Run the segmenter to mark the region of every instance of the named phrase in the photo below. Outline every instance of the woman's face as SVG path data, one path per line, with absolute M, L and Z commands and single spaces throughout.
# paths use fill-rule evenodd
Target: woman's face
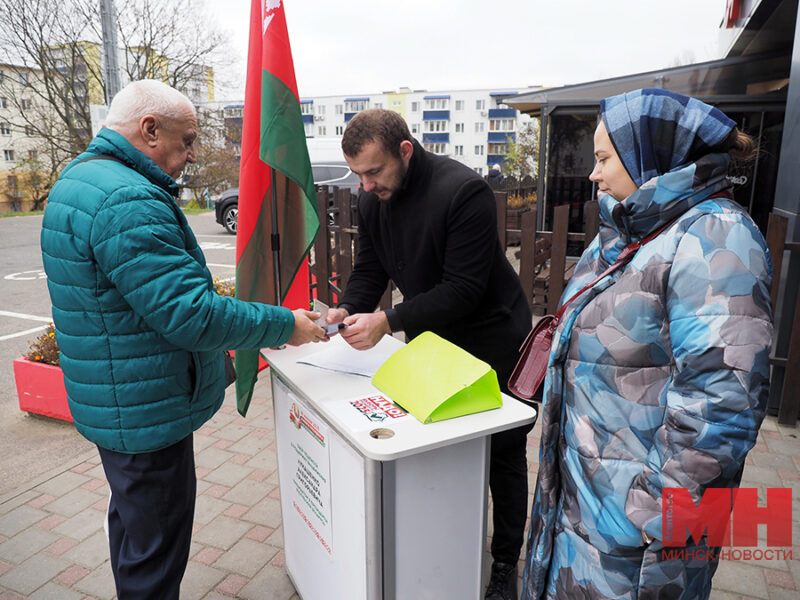
M 594 152 L 596 163 L 589 179 L 597 184 L 600 192 L 609 194 L 618 201 L 622 201 L 636 191 L 637 187 L 625 168 L 612 144 L 603 121 L 601 120 L 594 135 Z

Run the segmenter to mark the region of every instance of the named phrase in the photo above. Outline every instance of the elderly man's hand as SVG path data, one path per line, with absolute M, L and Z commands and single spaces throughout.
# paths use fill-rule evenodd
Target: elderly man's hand
M 289 345 L 298 346 L 308 342 L 312 342 L 327 341 L 326 333 L 324 329 L 313 322 L 320 318 L 322 314 L 302 309 L 297 309 L 292 312 L 294 317 L 295 323 L 294 331 L 287 342 Z
M 341 323 L 349 316 L 349 312 L 343 308 L 330 308 L 327 314 L 326 322 L 329 324 Z M 329 336 L 330 337 L 337 335 L 338 331 L 332 333 L 330 333 Z
M 348 326 L 344 329 L 340 330 L 340 334 L 349 345 L 358 350 L 366 350 L 376 345 L 385 334 L 390 334 L 391 330 L 385 312 L 381 311 L 374 313 L 359 313 L 346 318 L 343 322 Z

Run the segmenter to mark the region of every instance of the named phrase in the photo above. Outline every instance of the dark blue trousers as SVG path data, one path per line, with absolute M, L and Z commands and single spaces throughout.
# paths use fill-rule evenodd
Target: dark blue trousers
M 181 580 L 188 561 L 196 495 L 196 479 L 193 448 L 193 436 L 189 435 L 180 442 L 159 451 L 139 454 L 123 454 L 98 447 L 103 466 L 111 492 L 108 516 L 111 563 L 119 600 L 135 600 L 178 599 Z

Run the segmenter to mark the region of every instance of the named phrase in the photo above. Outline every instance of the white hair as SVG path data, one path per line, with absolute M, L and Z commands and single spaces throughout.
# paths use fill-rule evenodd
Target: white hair
M 196 115 L 196 110 L 189 99 L 179 91 L 158 80 L 147 79 L 132 82 L 119 91 L 112 100 L 104 124 L 111 129 L 116 129 L 132 122 L 136 122 L 147 114 L 168 118 L 181 118 L 187 105 Z

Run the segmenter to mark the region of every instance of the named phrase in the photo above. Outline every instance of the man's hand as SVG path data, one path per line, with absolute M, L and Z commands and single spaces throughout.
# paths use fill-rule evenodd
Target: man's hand
M 308 342 L 328 341 L 325 330 L 314 323 L 314 320 L 320 318 L 322 314 L 302 309 L 297 309 L 292 312 L 294 317 L 295 323 L 294 331 L 287 342 L 288 345 L 298 346 Z
M 349 345 L 358 350 L 366 350 L 376 345 L 385 334 L 391 334 L 391 330 L 385 312 L 381 311 L 374 313 L 360 313 L 347 317 L 343 322 L 348 326 L 344 329 L 340 330 L 340 334 Z
M 330 308 L 327 314 L 326 321 L 328 324 L 341 323 L 349 316 L 349 312 L 343 308 Z M 335 332 L 328 335 L 332 337 L 339 332 Z

